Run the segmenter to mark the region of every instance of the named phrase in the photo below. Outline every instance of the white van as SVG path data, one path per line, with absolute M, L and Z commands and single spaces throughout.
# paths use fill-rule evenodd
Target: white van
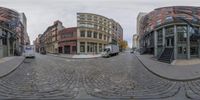
M 23 56 L 26 57 L 30 57 L 35 58 L 35 46 L 33 45 L 28 45 L 24 46 Z

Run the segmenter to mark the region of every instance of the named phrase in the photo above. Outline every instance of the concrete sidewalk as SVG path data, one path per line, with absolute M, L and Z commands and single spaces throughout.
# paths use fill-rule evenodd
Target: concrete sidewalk
M 173 65 L 165 63 L 160 62 L 155 59 L 152 55 L 143 55 L 135 54 L 140 61 L 141 62 L 142 62 L 145 67 L 150 71 L 156 75 L 157 75 L 164 78 L 177 81 L 186 81 L 191 80 L 200 79 L 200 64 L 186 65 Z
M 25 58 L 22 56 L 14 56 L 12 57 L 5 57 L 0 59 L 0 78 L 5 76 L 16 69 L 24 60 Z
M 63 54 L 46 54 L 52 56 L 65 58 L 78 59 L 84 59 L 97 58 L 102 56 L 100 54 L 92 55 L 77 55 Z

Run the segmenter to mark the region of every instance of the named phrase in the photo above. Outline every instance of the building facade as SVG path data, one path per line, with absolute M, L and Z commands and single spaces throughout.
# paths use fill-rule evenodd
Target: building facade
M 63 29 L 65 27 L 61 24 L 63 23 L 59 21 L 55 21 L 53 25 L 48 27 L 44 33 L 43 32 L 44 36 L 44 44 L 46 45 L 44 45 L 46 52 L 51 53 L 58 53 L 58 37 L 59 39 L 58 35 L 59 31 Z
M 134 50 L 139 49 L 139 35 L 138 34 L 134 34 L 133 36 L 132 45 L 132 49 Z
M 22 24 L 24 27 L 23 34 L 24 32 L 23 37 L 23 44 L 26 45 L 30 45 L 30 41 L 27 31 L 27 19 L 24 13 L 20 13 L 19 16 L 20 14 L 19 18 L 20 16 L 20 20 Z
M 112 19 L 110 19 L 100 15 L 89 13 L 77 13 L 77 53 L 80 54 L 97 54 L 103 51 L 103 49 L 105 45 L 110 43 L 114 44 L 118 44 L 119 39 L 120 40 L 123 40 L 123 30 L 119 23 L 116 22 Z
M 139 43 L 140 37 L 140 33 L 142 33 L 142 29 L 141 31 L 142 28 L 141 28 L 143 24 L 142 23 L 144 19 L 145 15 L 146 15 L 148 14 L 144 12 L 140 12 L 137 17 L 137 21 L 136 28 L 137 26 L 137 31 L 136 36 L 134 33 L 133 38 L 133 46 L 131 47 L 135 47 L 139 49 L 140 47 L 140 41 Z M 135 44 L 139 47 L 134 46 Z
M 156 9 L 146 15 L 141 23 L 142 23 L 140 35 L 140 48 L 141 48 L 140 52 L 143 53 L 149 53 L 154 54 L 155 58 L 156 56 L 160 61 L 167 60 L 170 62 L 174 60 L 175 59 L 183 59 L 200 58 L 200 19 L 199 21 L 200 15 L 200 7 L 182 6 L 174 6 L 172 7 L 165 7 Z
M 77 28 L 75 27 L 69 27 L 71 28 L 66 28 L 60 31 L 59 32 L 59 40 L 58 44 L 59 46 L 58 51 L 59 53 L 68 54 L 76 54 L 77 52 Z
M 10 9 L 2 7 L 0 7 L 0 58 L 3 57 L 16 55 L 20 55 L 22 52 L 22 46 L 24 43 L 24 27 L 25 27 L 21 21 L 20 20 L 20 15 L 17 11 Z
M 35 40 L 33 42 L 35 47 L 35 51 L 39 53 L 40 53 L 40 39 L 42 35 L 43 34 L 39 34 Z
M 112 19 L 107 18 L 103 16 L 89 13 L 77 13 L 77 27 L 64 28 L 61 22 L 59 21 L 54 22 L 54 25 L 48 27 L 44 33 L 38 38 L 40 43 L 39 44 L 39 51 L 50 53 L 54 53 L 73 54 L 98 54 L 102 52 L 105 46 L 105 45 L 110 43 L 118 45 L 118 41 L 123 41 L 123 30 L 119 23 L 118 23 Z

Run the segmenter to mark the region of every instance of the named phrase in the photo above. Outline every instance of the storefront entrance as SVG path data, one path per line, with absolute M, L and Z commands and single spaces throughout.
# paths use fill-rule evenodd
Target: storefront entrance
M 173 48 L 174 46 L 174 37 L 166 37 L 166 48 Z
M 185 44 L 178 44 L 177 49 L 177 58 L 180 59 L 187 59 L 187 45 Z
M 70 46 L 64 46 L 64 53 L 66 54 L 70 54 Z

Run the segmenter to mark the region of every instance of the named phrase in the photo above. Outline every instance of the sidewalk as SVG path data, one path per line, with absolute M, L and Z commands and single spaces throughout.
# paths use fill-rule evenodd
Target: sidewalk
M 185 81 L 199 79 L 200 77 L 200 64 L 186 65 L 173 65 L 165 63 L 160 62 L 155 59 L 152 55 L 143 55 L 135 54 L 140 61 L 141 62 L 142 62 L 145 67 L 150 71 L 156 75 L 160 76 L 160 77 L 172 80 L 179 81 Z
M 97 58 L 102 56 L 99 54 L 91 55 L 87 54 L 89 55 L 78 55 L 64 54 L 46 54 L 52 56 L 65 58 L 74 59 L 84 59 Z
M 12 57 L 5 57 L 0 59 L 0 78 L 5 76 L 16 69 L 24 60 L 25 58 L 22 56 L 14 56 Z

